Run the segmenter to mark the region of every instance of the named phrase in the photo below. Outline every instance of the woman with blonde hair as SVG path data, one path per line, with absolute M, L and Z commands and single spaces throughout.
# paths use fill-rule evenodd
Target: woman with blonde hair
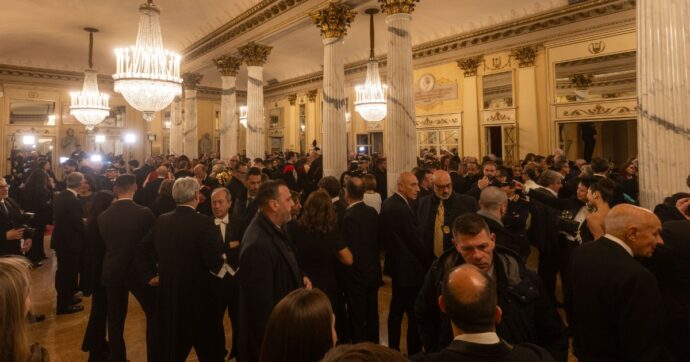
M 20 257 L 0 258 L 0 327 L 0 361 L 7 362 L 47 361 L 47 351 L 36 344 L 29 346 L 27 333 L 27 318 L 31 305 L 29 294 L 30 288 L 29 261 Z

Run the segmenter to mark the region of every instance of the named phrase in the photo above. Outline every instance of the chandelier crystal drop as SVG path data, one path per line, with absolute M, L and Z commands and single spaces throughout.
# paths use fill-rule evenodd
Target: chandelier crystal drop
M 364 84 L 355 87 L 356 96 L 355 109 L 367 122 L 377 122 L 383 120 L 387 113 L 387 105 L 386 100 L 387 86 L 382 84 L 380 79 L 377 62 L 374 55 L 374 24 L 373 20 L 374 14 L 378 13 L 378 9 L 367 9 L 365 12 L 370 15 L 370 57 L 367 66 L 366 80 Z
M 113 76 L 115 91 L 121 93 L 130 105 L 143 113 L 144 119 L 152 121 L 156 112 L 165 108 L 173 101 L 175 97 L 181 95 L 180 62 L 181 58 L 178 54 L 164 49 L 159 21 L 160 11 L 151 0 L 144 4 L 140 5 L 139 10 L 140 14 L 136 44 L 129 48 L 116 49 L 116 72 Z
M 82 92 L 70 92 L 71 99 L 70 114 L 73 116 L 81 123 L 85 125 L 87 130 L 91 130 L 105 119 L 110 114 L 109 101 L 109 95 L 99 92 L 97 80 L 97 73 L 93 68 L 92 58 L 93 40 L 93 33 L 99 30 L 92 28 L 84 28 L 89 33 L 89 69 L 85 69 L 85 75 Z

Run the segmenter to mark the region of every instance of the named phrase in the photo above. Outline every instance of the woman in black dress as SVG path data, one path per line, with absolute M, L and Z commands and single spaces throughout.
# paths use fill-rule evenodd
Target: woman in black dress
M 156 217 L 166 213 L 173 211 L 176 207 L 176 203 L 172 196 L 172 189 L 175 180 L 167 179 L 162 182 L 158 192 L 160 192 L 150 208 Z
M 21 207 L 26 212 L 33 213 L 34 217 L 30 222 L 35 231 L 32 237 L 32 245 L 26 256 L 32 262 L 34 267 L 40 266 L 43 259 L 46 258 L 44 247 L 44 236 L 47 224 L 51 224 L 53 220 L 52 201 L 52 194 L 49 188 L 49 175 L 44 170 L 39 168 L 33 171 L 28 178 L 21 190 Z

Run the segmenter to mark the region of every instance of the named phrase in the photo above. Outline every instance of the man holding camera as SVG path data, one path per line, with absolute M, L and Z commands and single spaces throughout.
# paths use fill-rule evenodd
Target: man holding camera
M 9 185 L 4 178 L 0 178 L 0 256 L 11 255 L 21 255 L 30 249 L 32 241 L 30 238 L 24 238 L 24 234 L 29 235 L 31 230 L 26 228 L 22 221 L 23 216 L 17 203 L 13 200 L 9 198 Z

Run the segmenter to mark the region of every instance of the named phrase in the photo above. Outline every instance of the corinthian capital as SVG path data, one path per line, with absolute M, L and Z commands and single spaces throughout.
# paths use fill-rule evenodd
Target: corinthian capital
M 477 72 L 477 69 L 483 60 L 483 56 L 476 56 L 456 61 L 458 65 L 464 72 L 464 76 L 467 77 L 476 76 Z
M 313 12 L 309 14 L 315 25 L 320 29 L 321 35 L 325 38 L 341 38 L 347 34 L 347 27 L 349 27 L 357 12 L 352 11 L 346 6 L 329 1 L 329 3 L 327 7 L 321 10 Z
M 197 73 L 186 73 L 182 75 L 183 83 L 183 84 L 186 90 L 187 89 L 191 90 L 196 89 L 197 86 L 200 82 L 203 77 L 201 74 Z
M 251 42 L 246 45 L 239 48 L 238 50 L 240 54 L 243 61 L 249 66 L 263 66 L 267 60 L 267 58 L 271 51 L 273 47 L 261 45 L 254 42 Z
M 401 13 L 411 14 L 414 10 L 416 3 L 420 0 L 378 0 L 379 4 L 380 2 L 382 11 L 390 15 Z
M 242 62 L 242 59 L 228 55 L 223 55 L 213 60 L 218 69 L 222 76 L 236 76 L 240 66 Z

